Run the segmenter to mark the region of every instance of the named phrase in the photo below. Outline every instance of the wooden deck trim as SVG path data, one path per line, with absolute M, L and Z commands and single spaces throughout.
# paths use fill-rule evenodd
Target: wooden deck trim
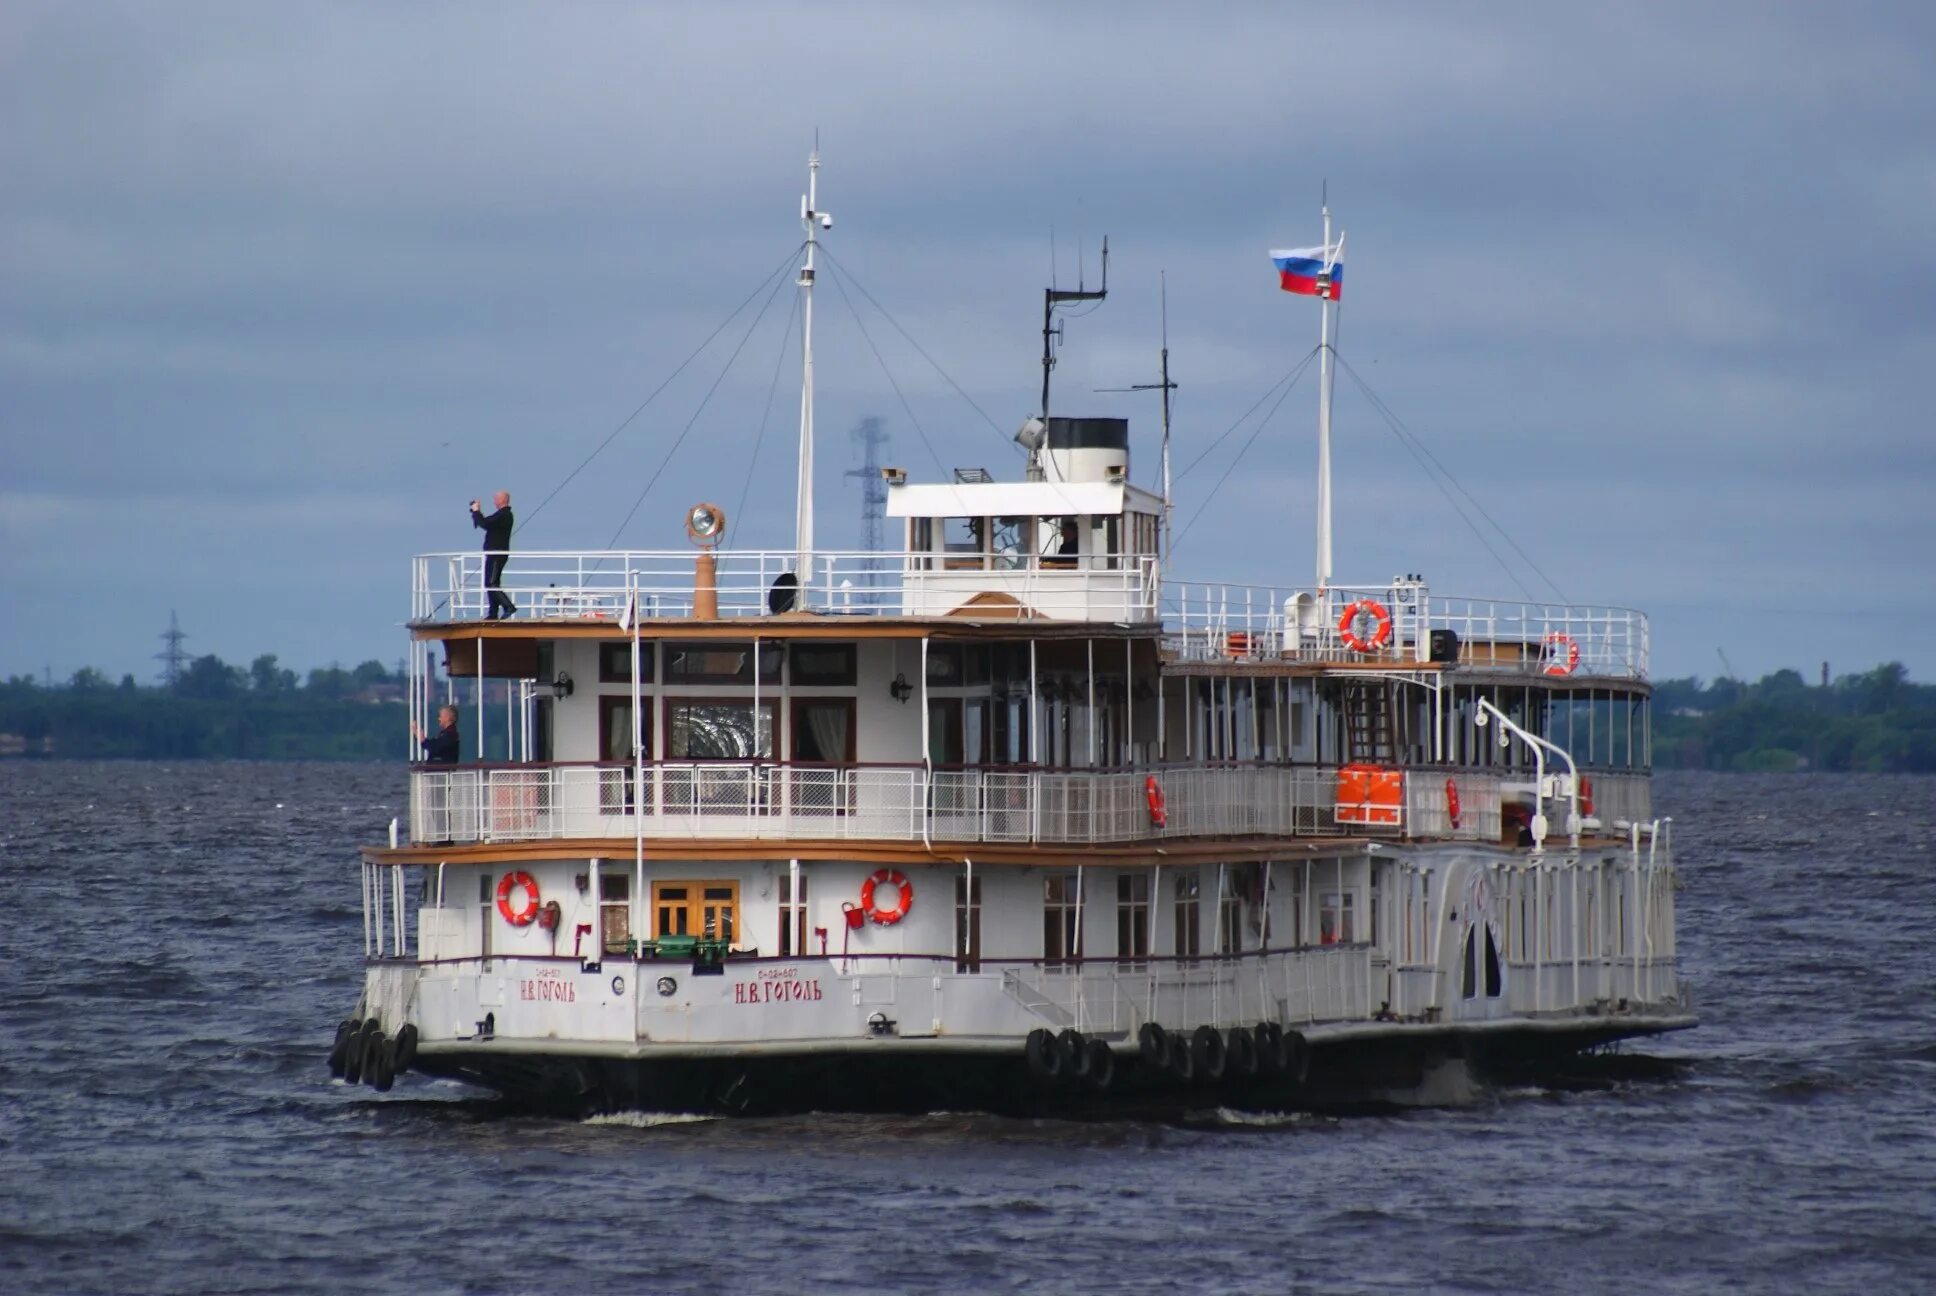
M 880 865 L 961 864 L 971 858 L 976 865 L 995 864 L 1067 869 L 1077 864 L 1122 867 L 1231 862 L 1361 852 L 1377 839 L 1345 837 L 1259 837 L 1235 839 L 1194 839 L 1098 845 L 1060 845 L 936 843 L 931 851 L 918 843 L 768 839 L 648 838 L 646 845 L 647 862 L 700 858 L 723 861 L 761 861 L 792 858 Z M 633 837 L 615 838 L 552 838 L 502 843 L 359 848 L 365 862 L 383 865 L 486 864 L 598 858 L 614 862 L 632 860 L 636 851 Z

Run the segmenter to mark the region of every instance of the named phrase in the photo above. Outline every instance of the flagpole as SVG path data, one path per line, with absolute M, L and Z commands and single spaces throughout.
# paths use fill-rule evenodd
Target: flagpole
M 1330 443 L 1333 370 L 1331 348 L 1333 294 L 1326 292 L 1320 295 L 1321 307 L 1319 438 L 1316 568 L 1317 585 L 1320 593 L 1327 588 L 1332 574 L 1332 503 Z M 1327 263 L 1331 256 L 1331 217 L 1327 200 L 1322 207 L 1324 229 L 1322 246 Z

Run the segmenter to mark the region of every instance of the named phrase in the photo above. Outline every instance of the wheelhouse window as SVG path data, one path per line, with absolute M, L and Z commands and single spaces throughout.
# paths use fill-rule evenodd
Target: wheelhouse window
M 1044 963 L 1050 967 L 1069 967 L 1082 957 L 1082 935 L 1080 925 L 1081 890 L 1078 873 L 1051 873 L 1044 878 Z

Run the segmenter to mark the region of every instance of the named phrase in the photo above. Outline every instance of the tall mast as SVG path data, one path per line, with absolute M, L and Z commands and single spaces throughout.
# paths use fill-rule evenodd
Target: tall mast
M 1333 296 L 1328 290 L 1320 294 L 1321 309 L 1319 438 L 1316 567 L 1317 584 L 1320 590 L 1327 588 L 1332 575 L 1332 499 L 1330 450 L 1333 368 L 1331 347 Z M 1328 263 L 1331 257 L 1331 216 L 1326 199 L 1323 204 L 1323 255 Z
M 1045 289 L 1043 340 L 1043 374 L 1040 417 L 1045 421 L 1049 418 L 1050 375 L 1056 362 L 1054 343 L 1060 331 L 1054 323 L 1054 310 L 1059 304 L 1087 301 L 1099 301 L 1107 297 L 1108 241 L 1106 235 L 1102 241 L 1101 263 L 1102 283 L 1098 291 L 1086 291 L 1081 276 L 1081 266 L 1079 260 L 1079 290 Z
M 1167 287 L 1165 274 L 1160 277 L 1162 340 L 1160 374 L 1162 398 L 1162 451 L 1163 524 L 1162 554 L 1165 564 L 1170 560 L 1172 539 L 1171 535 L 1172 513 L 1171 436 L 1171 394 L 1176 386 L 1170 379 L 1168 368 L 1167 323 Z
M 802 291 L 803 317 L 803 368 L 796 505 L 796 575 L 804 587 L 810 583 L 813 554 L 813 391 L 812 292 L 815 273 L 814 261 L 819 228 L 831 228 L 832 219 L 817 210 L 817 177 L 820 161 L 816 147 L 809 155 L 809 188 L 801 201 L 802 220 L 806 233 L 804 261 L 797 281 Z

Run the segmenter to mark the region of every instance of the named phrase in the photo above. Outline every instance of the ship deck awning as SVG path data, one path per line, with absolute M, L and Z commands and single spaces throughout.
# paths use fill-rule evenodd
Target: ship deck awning
M 1161 497 L 1126 483 L 1041 481 L 1008 483 L 909 484 L 890 487 L 886 507 L 886 516 L 915 518 L 1110 516 L 1131 512 L 1161 514 Z

